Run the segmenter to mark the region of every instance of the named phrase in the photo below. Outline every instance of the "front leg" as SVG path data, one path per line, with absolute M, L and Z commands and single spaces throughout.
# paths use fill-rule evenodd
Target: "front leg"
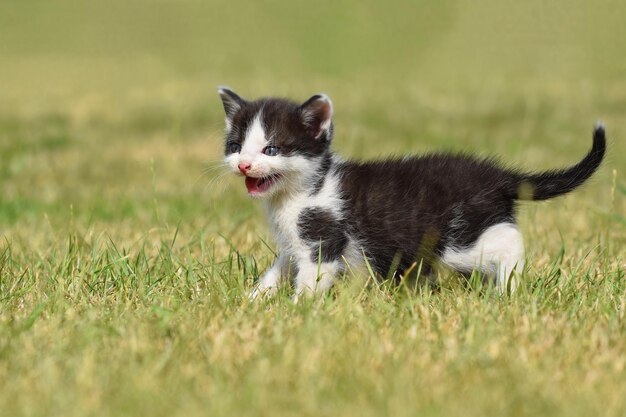
M 331 288 L 334 283 L 336 275 L 339 270 L 339 261 L 329 262 L 324 262 L 317 264 L 310 262 L 298 262 L 298 263 L 299 268 L 295 280 L 295 300 L 297 301 L 298 297 L 302 295 L 308 296 L 317 293 L 322 293 Z
M 298 271 L 295 284 L 296 289 L 295 300 L 301 295 L 305 295 L 327 291 L 333 285 L 336 275 L 341 268 L 343 255 L 348 243 L 348 237 L 345 224 L 331 208 L 326 207 L 312 207 L 304 210 L 299 214 L 297 226 L 299 237 L 301 241 L 301 250 L 297 253 Z
M 281 254 L 277 258 L 274 263 L 259 279 L 255 284 L 250 293 L 250 299 L 253 300 L 261 296 L 270 296 L 275 294 L 287 272 L 289 262 L 288 261 L 287 257 Z

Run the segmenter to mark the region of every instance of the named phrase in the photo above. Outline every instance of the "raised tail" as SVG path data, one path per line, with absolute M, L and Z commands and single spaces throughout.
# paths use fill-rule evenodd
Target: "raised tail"
M 570 192 L 582 184 L 597 170 L 601 163 L 605 154 L 606 146 L 605 128 L 600 122 L 594 127 L 592 148 L 582 160 L 576 164 L 568 168 L 548 171 L 536 174 L 518 174 L 514 194 L 516 199 L 521 200 L 545 200 Z

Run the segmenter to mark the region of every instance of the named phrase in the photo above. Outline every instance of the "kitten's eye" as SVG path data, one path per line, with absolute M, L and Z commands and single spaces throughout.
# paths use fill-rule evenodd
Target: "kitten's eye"
M 269 156 L 276 156 L 279 152 L 279 148 L 275 146 L 268 146 L 264 148 L 262 152 L 266 155 Z
M 241 150 L 241 145 L 237 143 L 233 142 L 232 142 L 228 145 L 228 149 L 230 153 L 239 153 Z

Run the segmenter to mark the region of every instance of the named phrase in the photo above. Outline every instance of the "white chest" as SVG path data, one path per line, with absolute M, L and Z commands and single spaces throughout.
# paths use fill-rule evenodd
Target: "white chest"
M 308 206 L 306 194 L 293 196 L 271 205 L 268 204 L 266 208 L 273 237 L 281 252 L 287 254 L 294 254 L 304 249 L 305 247 L 299 236 L 298 229 L 298 222 L 300 215 Z
M 300 238 L 298 228 L 299 219 L 303 211 L 310 208 L 319 208 L 330 211 L 339 221 L 343 218 L 343 202 L 338 191 L 338 178 L 331 174 L 326 177 L 324 184 L 319 192 L 311 196 L 309 192 L 303 192 L 290 195 L 282 199 L 267 204 L 266 208 L 274 239 L 278 246 L 280 251 L 293 255 L 299 252 L 308 250 L 307 243 Z

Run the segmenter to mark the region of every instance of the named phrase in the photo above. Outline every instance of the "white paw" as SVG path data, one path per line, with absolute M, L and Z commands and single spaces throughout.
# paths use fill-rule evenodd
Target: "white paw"
M 516 290 L 518 286 L 519 281 L 519 277 L 516 273 L 512 273 L 508 279 L 502 280 L 497 281 L 496 286 L 499 294 L 504 296 L 508 295 L 512 295 Z
M 292 301 L 296 304 L 298 303 L 299 299 L 311 298 L 315 294 L 313 290 L 306 286 L 298 286 L 295 290 L 294 294 L 292 297 Z
M 296 304 L 298 303 L 300 296 L 298 293 L 294 293 L 296 294 L 293 294 L 291 298 L 293 303 Z
M 270 297 L 276 293 L 277 288 L 275 287 L 268 287 L 264 288 L 257 285 L 250 291 L 249 298 L 250 301 L 254 301 L 258 299 L 261 299 Z
M 252 301 L 256 300 L 260 295 L 260 291 L 258 287 L 256 287 L 252 289 L 249 294 L 249 300 Z

